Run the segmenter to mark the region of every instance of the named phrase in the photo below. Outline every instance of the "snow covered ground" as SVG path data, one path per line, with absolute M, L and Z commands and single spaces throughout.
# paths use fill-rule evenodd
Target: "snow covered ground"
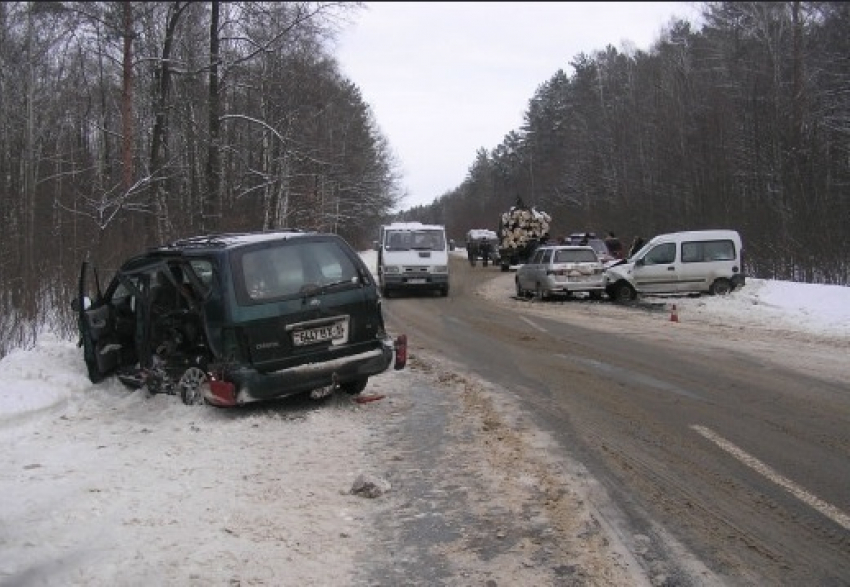
M 148 396 L 144 390 L 130 391 L 113 379 L 94 386 L 87 379 L 81 351 L 74 343 L 45 333 L 34 348 L 12 352 L 0 362 L 0 493 L 0 585 L 341 585 L 350 583 L 356 552 L 379 502 L 352 495 L 349 490 L 360 473 L 375 474 L 367 451 L 395 398 L 402 398 L 410 386 L 411 371 L 389 372 L 372 379 L 364 395 L 385 395 L 383 401 L 361 404 L 337 396 L 322 403 L 299 401 L 229 410 L 185 406 L 174 396 Z M 810 285 L 750 279 L 744 289 L 728 297 L 659 299 L 658 304 L 675 303 L 682 322 L 692 319 L 829 338 L 850 345 L 850 287 Z M 507 274 L 500 279 L 504 290 L 489 295 L 510 295 Z M 374 268 L 374 252 L 363 252 L 364 259 Z

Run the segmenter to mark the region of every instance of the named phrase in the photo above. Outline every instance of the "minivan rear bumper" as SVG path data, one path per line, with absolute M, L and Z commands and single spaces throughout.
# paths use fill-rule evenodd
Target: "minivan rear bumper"
M 222 406 L 242 405 L 253 402 L 294 395 L 325 387 L 342 384 L 382 373 L 388 369 L 393 362 L 394 354 L 393 341 L 385 340 L 378 346 L 372 346 L 362 351 L 317 363 L 307 363 L 270 372 L 261 372 L 253 368 L 243 366 L 227 370 L 222 379 L 234 386 L 229 393 L 218 393 L 215 387 L 205 392 L 206 398 L 212 404 Z

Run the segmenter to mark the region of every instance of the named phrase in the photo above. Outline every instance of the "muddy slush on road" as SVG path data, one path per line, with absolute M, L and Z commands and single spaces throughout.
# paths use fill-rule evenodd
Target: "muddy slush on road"
M 389 323 L 410 333 L 412 387 L 384 407 L 391 422 L 375 448 L 394 487 L 382 505 L 381 544 L 369 550 L 376 556 L 360 569 L 364 583 L 428 585 L 796 585 L 807 577 L 816 585 L 849 575 L 846 540 L 803 504 L 789 502 L 783 491 L 731 466 L 720 450 L 698 434 L 690 419 L 762 439 L 776 438 L 776 450 L 800 462 L 816 461 L 819 442 L 804 437 L 812 422 L 846 412 L 847 342 L 737 324 L 721 324 L 692 316 L 671 327 L 668 305 L 648 301 L 627 306 L 579 298 L 545 301 L 515 298 L 512 272 L 470 267 L 458 256 L 453 259 L 452 294 L 447 298 L 409 296 L 384 303 Z M 835 476 L 826 495 L 843 507 L 839 478 Z M 782 412 L 786 399 L 814 398 L 819 401 Z M 814 433 L 841 439 L 839 428 Z M 775 436 L 775 423 L 792 432 Z
M 392 490 L 383 496 L 376 537 L 383 537 L 381 543 L 368 545 L 369 559 L 359 564 L 358 585 L 565 585 L 631 586 L 650 585 L 723 585 L 671 537 L 664 537 L 665 553 L 658 550 L 655 537 L 622 534 L 622 519 L 599 485 L 582 465 L 561 452 L 552 436 L 536 427 L 518 400 L 510 393 L 439 352 L 440 342 L 421 330 L 410 338 L 409 372 L 413 381 L 408 391 L 380 407 L 389 423 L 375 441 L 373 453 L 383 464 Z M 408 296 L 384 304 L 392 328 L 408 327 L 411 307 L 427 315 L 434 304 L 501 296 L 512 303 L 510 289 L 493 283 L 511 279 L 514 273 L 502 274 L 498 268 L 474 268 L 453 258 L 452 291 L 448 299 Z

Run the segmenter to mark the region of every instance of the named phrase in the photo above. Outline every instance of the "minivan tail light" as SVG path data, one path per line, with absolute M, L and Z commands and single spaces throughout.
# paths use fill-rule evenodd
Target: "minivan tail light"
M 394 370 L 400 370 L 405 367 L 407 359 L 407 338 L 405 334 L 401 334 L 394 341 L 395 359 Z

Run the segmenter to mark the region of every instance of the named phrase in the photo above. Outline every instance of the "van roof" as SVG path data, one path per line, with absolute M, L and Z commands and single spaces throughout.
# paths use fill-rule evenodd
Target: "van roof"
M 393 230 L 444 230 L 445 227 L 441 225 L 422 224 L 421 222 L 398 222 L 383 226 L 384 231 Z
M 731 238 L 740 241 L 740 236 L 737 231 L 730 229 L 707 229 L 705 230 L 700 230 L 686 231 L 667 233 L 657 235 L 651 239 L 653 241 L 672 238 L 679 239 L 698 239 Z

